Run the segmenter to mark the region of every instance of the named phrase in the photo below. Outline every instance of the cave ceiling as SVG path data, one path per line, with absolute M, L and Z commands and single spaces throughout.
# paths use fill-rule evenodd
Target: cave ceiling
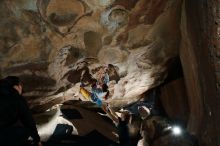
M 0 23 L 0 63 L 1 78 L 10 75 L 17 75 L 23 80 L 25 93 L 24 94 L 33 106 L 44 104 L 51 101 L 61 101 L 71 99 L 78 99 L 85 100 L 79 93 L 80 77 L 85 82 L 89 82 L 92 78 L 96 78 L 99 71 L 110 64 L 110 97 L 109 102 L 116 106 L 125 105 L 134 102 L 139 99 L 144 92 L 162 83 L 166 77 L 166 71 L 170 61 L 178 55 L 179 44 L 180 40 L 180 27 L 181 10 L 182 0 L 75 0 L 22 0 L 18 1 L 14 0 L 2 0 L 0 3 L 0 14 L 1 18 Z

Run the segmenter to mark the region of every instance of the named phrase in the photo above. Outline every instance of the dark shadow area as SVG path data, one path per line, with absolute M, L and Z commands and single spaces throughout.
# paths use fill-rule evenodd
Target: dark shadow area
M 76 119 L 82 119 L 82 116 L 78 110 L 74 109 L 62 109 L 61 107 L 61 111 L 63 114 L 64 118 L 71 120 Z
M 161 103 L 160 98 L 160 90 L 157 86 L 156 88 L 154 88 L 148 91 L 144 94 L 144 98 L 143 98 L 140 100 L 136 102 L 125 107 L 124 108 L 129 111 L 133 114 L 139 116 L 140 116 L 138 111 L 138 107 L 142 106 L 146 106 L 150 111 L 152 116 L 153 115 L 167 116 L 165 111 Z
M 163 83 L 159 86 L 162 86 L 172 81 L 180 78 L 183 77 L 183 71 L 182 66 L 179 55 L 178 57 L 173 58 L 168 61 L 169 66 L 168 64 L 167 69 L 167 76 Z
M 189 109 L 187 93 L 185 85 L 184 78 L 183 70 L 180 58 L 179 56 L 176 57 L 171 59 L 168 67 L 167 70 L 167 76 L 163 83 L 159 86 L 158 87 L 161 93 L 160 97 L 158 99 L 158 105 L 163 109 L 164 113 L 164 114 L 173 124 L 178 125 L 183 128 L 186 128 L 189 114 Z M 171 108 L 177 112 L 170 112 Z M 168 111 L 170 115 L 167 114 Z M 176 114 L 180 115 L 182 116 L 176 116 L 178 115 Z M 181 111 L 179 107 L 181 107 Z M 166 106 L 171 106 L 169 107 Z
M 72 133 L 73 129 L 71 126 L 63 124 L 58 124 L 53 134 L 48 141 L 43 143 L 43 146 L 119 146 L 118 144 L 111 140 L 106 137 L 97 131 L 95 130 L 91 131 L 91 132 L 84 136 L 74 135 L 70 134 Z

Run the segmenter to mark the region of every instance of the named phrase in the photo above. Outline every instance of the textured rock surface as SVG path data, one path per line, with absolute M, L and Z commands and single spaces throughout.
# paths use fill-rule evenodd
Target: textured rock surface
M 12 75 L 19 75 L 24 81 L 25 94 L 33 106 L 40 105 L 61 97 L 65 100 L 69 98 L 81 98 L 78 92 L 81 74 L 83 70 L 87 70 L 84 80 L 87 81 L 96 76 L 98 69 L 111 64 L 112 75 L 110 75 L 110 80 L 115 80 L 111 86 L 111 93 L 112 97 L 109 102 L 117 106 L 125 105 L 132 102 L 136 101 L 145 91 L 162 83 L 166 75 L 166 68 L 170 59 L 178 55 L 178 49 L 180 38 L 180 31 L 179 27 L 180 21 L 181 0 L 176 1 L 172 0 L 160 0 L 154 1 L 143 0 L 135 1 L 131 0 L 127 1 L 121 0 L 117 1 L 113 0 L 104 1 L 90 0 L 69 0 L 61 1 L 57 0 L 53 1 L 49 0 L 34 0 L 18 2 L 14 0 L 8 1 L 1 1 L 2 12 L 1 29 L 2 33 L 0 39 L 1 45 L 1 76 Z
M 193 0 L 108 0 L 104 1 L 98 0 L 22 0 L 18 1 L 14 0 L 0 0 L 0 14 L 1 18 L 0 23 L 0 76 L 4 77 L 8 75 L 17 75 L 21 77 L 24 83 L 25 95 L 30 103 L 32 108 L 37 111 L 42 111 L 56 104 L 69 99 L 78 99 L 85 100 L 79 93 L 79 83 L 83 71 L 84 73 L 82 78 L 84 82 L 90 82 L 107 64 L 111 64 L 110 71 L 110 93 L 112 97 L 108 100 L 114 106 L 123 106 L 136 101 L 148 90 L 161 84 L 167 76 L 167 69 L 173 58 L 179 55 L 182 63 L 190 113 L 189 114 L 188 130 L 200 138 L 200 145 L 220 145 L 217 136 L 220 132 L 218 127 L 219 119 L 219 29 L 219 2 L 216 0 Z M 163 105 L 170 106 L 176 103 L 170 103 L 165 100 Z M 170 116 L 176 117 L 177 115 L 170 111 L 166 108 Z
M 190 1 L 186 0 L 183 6 L 182 13 L 182 22 L 181 26 L 182 38 L 180 50 L 180 56 L 183 68 L 185 78 L 185 82 L 189 99 L 190 113 L 188 125 L 188 129 L 199 138 L 199 144 L 203 146 L 214 145 L 219 145 L 218 137 L 220 132 L 218 124 L 219 122 L 219 92 L 217 87 L 216 89 L 216 84 L 218 84 L 218 80 L 215 75 L 215 71 L 214 64 L 216 64 L 217 54 L 217 49 L 213 49 L 214 43 L 216 42 L 217 34 L 216 32 L 217 28 L 215 17 L 219 6 L 219 1 L 205 1 L 202 4 L 201 1 Z
M 175 80 L 168 84 L 162 87 L 161 88 L 161 97 L 160 97 L 162 104 L 165 109 L 166 112 L 170 118 L 177 121 L 181 121 L 185 124 L 188 122 L 189 110 L 188 102 L 185 88 L 183 79 L 177 79 L 179 80 Z M 176 104 L 173 104 L 174 103 Z M 171 105 L 173 106 L 170 106 Z
M 96 131 L 104 137 L 116 142 L 119 139 L 113 133 L 117 133 L 116 129 L 110 120 L 105 117 L 102 116 L 96 112 L 97 108 L 93 108 L 94 104 L 84 102 L 76 101 L 68 101 L 61 105 L 57 105 L 53 106 L 50 110 L 40 114 L 35 114 L 35 119 L 38 125 L 38 131 L 41 138 L 41 141 L 45 142 L 49 140 L 51 140 L 51 138 L 54 133 L 57 124 L 69 125 L 73 128 L 72 133 L 73 135 L 77 135 L 86 140 L 81 141 L 81 143 L 88 143 L 85 138 L 90 134 L 92 134 L 92 132 Z M 59 136 L 65 135 L 65 130 L 59 130 L 57 131 L 56 135 L 59 139 Z M 98 135 L 93 135 L 93 137 L 95 141 L 99 138 Z M 79 140 L 73 137 L 72 137 L 69 140 L 75 141 Z

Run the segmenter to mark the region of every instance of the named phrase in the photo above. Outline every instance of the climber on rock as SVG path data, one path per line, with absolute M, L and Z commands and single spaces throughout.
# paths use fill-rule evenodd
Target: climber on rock
M 103 102 L 109 98 L 109 89 L 108 91 L 109 77 L 107 72 L 107 68 L 105 68 L 105 71 L 101 73 L 98 80 L 94 79 L 93 78 L 90 82 L 91 86 L 91 91 L 85 88 L 85 84 L 82 81 L 81 83 L 80 88 L 80 92 L 87 100 L 91 100 L 92 102 L 96 103 L 97 106 L 102 108 L 104 112 L 106 112 L 109 118 L 111 118 L 114 122 L 118 122 L 118 120 L 114 115 L 114 113 L 110 108 L 106 102 Z M 83 78 L 84 73 L 82 71 L 81 80 L 81 82 Z
M 108 105 L 103 99 L 107 99 L 109 95 L 109 91 L 108 91 L 106 86 L 104 85 L 102 89 L 98 88 L 97 87 L 96 83 L 94 83 L 93 85 L 92 83 L 92 88 L 90 93 L 87 89 L 86 90 L 83 86 L 83 84 L 81 84 L 80 89 L 81 94 L 86 98 L 89 99 L 91 99 L 92 102 L 96 103 L 97 106 L 102 108 L 104 112 L 106 112 L 111 119 L 115 122 L 118 122 L 118 119 L 115 117 L 113 112 Z
M 90 79 L 89 83 L 86 85 L 91 84 L 91 92 L 89 93 L 90 92 L 83 87 L 85 86 L 84 82 L 82 82 L 85 77 L 86 79 L 85 72 L 83 70 L 80 79 L 81 83 L 80 87 L 80 91 L 84 97 L 88 100 L 91 100 L 95 102 L 100 104 L 100 101 L 98 100 L 107 100 L 109 97 L 109 92 L 108 88 L 109 82 L 108 67 L 104 67 L 106 68 L 101 68 L 97 73 L 97 79 L 93 78 L 94 79 Z M 90 96 L 91 95 L 93 96 Z

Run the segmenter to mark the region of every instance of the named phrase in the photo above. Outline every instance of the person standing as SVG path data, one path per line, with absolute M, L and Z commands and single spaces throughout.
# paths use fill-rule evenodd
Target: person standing
M 0 134 L 0 145 L 9 146 L 24 146 L 30 136 L 31 136 L 33 140 L 32 144 L 35 146 L 42 146 L 35 122 L 30 111 L 26 101 L 23 97 L 22 94 L 22 86 L 18 77 L 14 76 L 9 76 L 5 78 L 0 80 Z
M 128 124 L 130 123 L 131 116 L 129 112 L 125 111 L 127 112 L 122 112 L 121 115 L 121 117 L 118 117 L 118 122 L 117 126 L 118 130 L 119 140 L 120 146 L 132 146 L 131 138 L 130 136 Z

